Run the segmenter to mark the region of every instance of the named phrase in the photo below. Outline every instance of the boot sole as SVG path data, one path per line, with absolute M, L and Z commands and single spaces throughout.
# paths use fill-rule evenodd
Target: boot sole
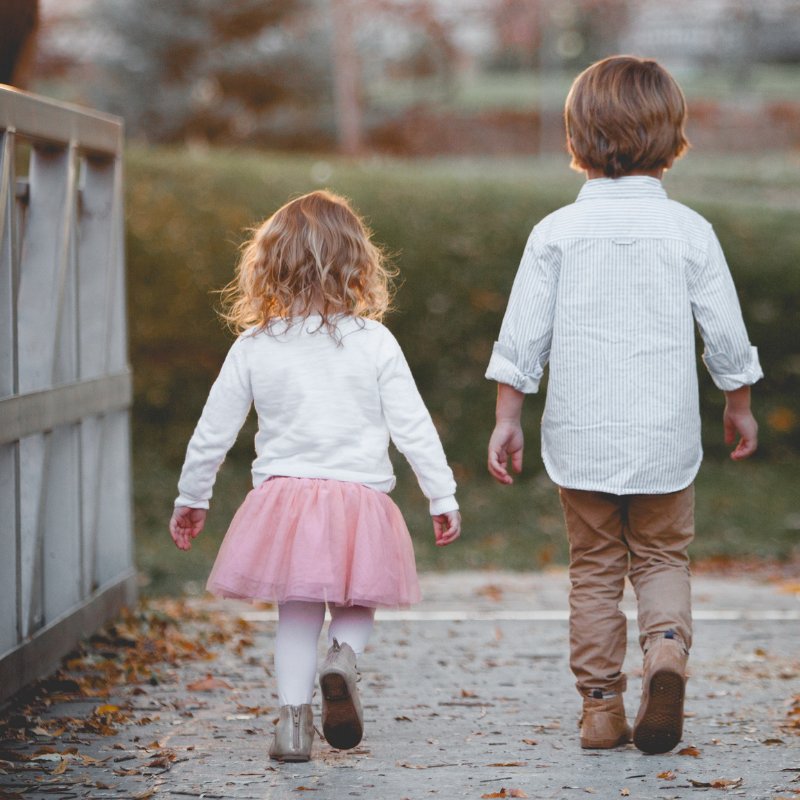
M 321 676 L 320 683 L 325 705 L 323 724 L 323 733 L 325 738 L 332 747 L 343 750 L 350 749 L 359 744 L 363 735 L 363 727 L 359 719 L 356 708 L 343 676 L 334 672 Z
M 685 679 L 675 671 L 663 670 L 655 673 L 650 677 L 647 702 L 633 731 L 633 742 L 640 751 L 650 754 L 664 753 L 673 749 L 681 739 L 683 724 L 683 708 L 685 689 Z
M 631 732 L 629 728 L 620 735 L 618 739 L 614 740 L 593 740 L 581 737 L 580 742 L 581 749 L 612 749 L 626 745 L 631 742 Z
M 286 755 L 270 754 L 270 759 L 280 762 L 294 763 L 307 762 L 311 760 L 310 755 L 298 754 L 290 754 Z

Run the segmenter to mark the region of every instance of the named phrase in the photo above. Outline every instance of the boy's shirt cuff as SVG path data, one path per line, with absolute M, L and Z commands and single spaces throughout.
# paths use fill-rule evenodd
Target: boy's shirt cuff
M 538 375 L 525 375 L 509 357 L 509 348 L 499 342 L 495 342 L 492 354 L 485 375 L 487 379 L 508 385 L 521 392 L 527 394 L 537 393 L 543 373 L 543 369 Z
M 704 353 L 702 357 L 712 379 L 717 388 L 723 391 L 734 391 L 744 386 L 753 384 L 765 376 L 759 361 L 757 348 L 751 345 L 749 355 L 749 361 L 743 365 L 735 365 L 725 353 L 719 353 L 711 355 Z

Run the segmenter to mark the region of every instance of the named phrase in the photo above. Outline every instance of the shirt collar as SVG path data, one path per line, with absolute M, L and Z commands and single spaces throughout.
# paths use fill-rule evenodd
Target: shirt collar
M 608 198 L 620 199 L 641 198 L 659 198 L 666 199 L 667 195 L 660 180 L 651 176 L 637 175 L 631 175 L 614 179 L 610 178 L 599 178 L 587 180 L 579 192 L 577 200 Z

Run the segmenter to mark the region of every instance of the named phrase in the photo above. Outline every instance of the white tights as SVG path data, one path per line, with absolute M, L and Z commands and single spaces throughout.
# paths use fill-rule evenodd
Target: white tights
M 324 620 L 326 604 L 321 602 L 290 601 L 279 605 L 279 620 L 275 643 L 274 659 L 280 705 L 298 705 L 310 703 L 316 679 L 318 641 Z M 374 619 L 374 609 L 362 606 L 344 606 L 330 605 L 331 621 L 328 631 L 328 645 L 336 638 L 339 643 L 348 643 L 358 657 L 363 653 L 372 631 Z

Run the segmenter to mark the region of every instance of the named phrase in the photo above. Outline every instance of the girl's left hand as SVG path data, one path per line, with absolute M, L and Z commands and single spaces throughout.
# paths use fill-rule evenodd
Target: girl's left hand
M 169 525 L 170 533 L 177 547 L 182 550 L 187 551 L 191 548 L 191 542 L 202 530 L 205 524 L 207 513 L 206 509 L 186 507 L 175 507 Z
M 438 546 L 444 546 L 449 544 L 456 540 L 460 535 L 461 531 L 461 516 L 458 510 L 436 515 L 432 517 L 436 544 Z

